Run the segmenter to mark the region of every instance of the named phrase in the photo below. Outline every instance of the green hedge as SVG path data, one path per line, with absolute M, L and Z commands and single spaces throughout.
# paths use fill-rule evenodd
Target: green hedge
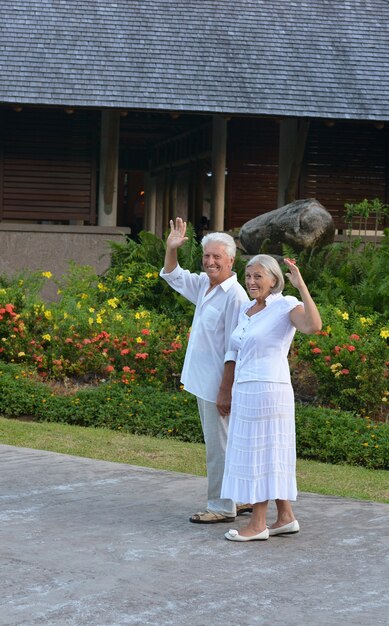
M 134 386 L 130 388 L 118 382 L 109 382 L 65 395 L 52 390 L 49 385 L 36 380 L 33 374 L 15 365 L 1 364 L 0 369 L 0 413 L 7 417 L 30 416 L 37 421 L 52 421 L 91 427 L 105 427 L 126 432 L 157 437 L 172 437 L 182 441 L 203 442 L 195 397 L 183 391 L 173 392 L 152 386 Z M 363 419 L 347 412 L 297 404 L 296 409 L 296 424 L 297 456 L 335 464 L 359 465 L 374 469 L 389 469 L 389 424 L 376 423 L 367 418 Z

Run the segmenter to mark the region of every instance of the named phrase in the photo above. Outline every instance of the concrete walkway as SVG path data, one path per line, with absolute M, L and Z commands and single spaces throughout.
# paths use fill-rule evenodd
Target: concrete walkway
M 302 493 L 294 507 L 302 529 L 298 535 L 271 538 L 266 542 L 230 543 L 222 536 L 230 526 L 240 528 L 246 522 L 240 517 L 236 523 L 205 526 L 189 524 L 189 514 L 203 507 L 206 490 L 206 478 L 0 445 L 0 577 L 0 624 L 6 626 L 90 626 L 165 625 L 284 626 L 389 625 L 389 619 L 389 505 Z

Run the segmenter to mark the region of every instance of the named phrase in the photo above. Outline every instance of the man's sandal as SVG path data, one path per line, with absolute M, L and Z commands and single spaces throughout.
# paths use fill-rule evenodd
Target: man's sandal
M 236 505 L 237 512 L 237 516 L 244 515 L 242 514 L 248 513 L 252 513 L 253 509 L 253 508 L 252 504 L 238 504 L 240 505 Z
M 192 515 L 188 520 L 193 523 L 204 524 L 208 524 L 228 522 L 234 521 L 235 517 L 228 517 L 218 513 L 206 510 L 206 511 L 197 513 Z

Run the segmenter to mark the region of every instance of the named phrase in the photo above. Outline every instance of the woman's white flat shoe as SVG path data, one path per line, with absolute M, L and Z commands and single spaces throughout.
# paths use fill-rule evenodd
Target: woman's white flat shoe
M 287 524 L 277 528 L 269 528 L 269 536 L 274 536 L 284 534 L 293 534 L 298 533 L 300 529 L 299 524 L 297 520 L 295 520 Z
M 266 529 L 257 535 L 245 537 L 240 535 L 238 531 L 234 529 L 231 529 L 224 535 L 227 540 L 240 542 L 244 542 L 258 540 L 263 541 L 269 539 L 269 531 L 266 527 Z

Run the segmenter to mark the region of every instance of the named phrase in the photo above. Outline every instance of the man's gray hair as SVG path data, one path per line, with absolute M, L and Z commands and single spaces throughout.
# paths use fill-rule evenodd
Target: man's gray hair
M 261 265 L 265 270 L 268 275 L 273 277 L 276 281 L 275 285 L 270 289 L 271 293 L 278 293 L 282 291 L 285 283 L 283 274 L 280 267 L 278 262 L 272 256 L 264 254 L 260 254 L 251 258 L 247 263 L 246 268 L 255 265 Z
M 209 233 L 202 238 L 201 244 L 204 250 L 205 246 L 209 243 L 213 242 L 222 244 L 225 248 L 226 254 L 230 257 L 235 258 L 236 254 L 236 244 L 234 238 L 230 235 L 226 233 L 222 232 L 213 232 Z

